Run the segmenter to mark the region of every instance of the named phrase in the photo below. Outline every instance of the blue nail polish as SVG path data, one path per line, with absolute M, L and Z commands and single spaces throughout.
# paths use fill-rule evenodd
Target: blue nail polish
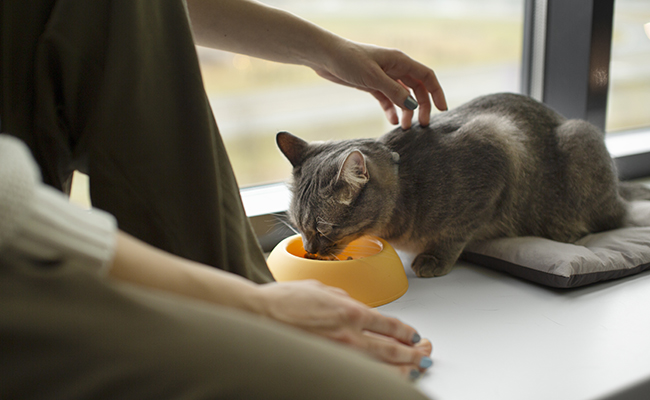
M 432 359 L 426 356 L 425 356 L 423 357 L 422 357 L 420 362 L 419 367 L 425 369 L 431 367 L 433 363 Z
M 408 96 L 406 100 L 404 101 L 404 105 L 407 109 L 411 110 L 415 110 L 418 106 L 418 105 L 417 101 L 413 98 L 414 97 Z
M 415 333 L 412 338 L 412 343 L 415 344 L 419 342 L 420 342 L 421 338 L 419 334 L 417 333 Z
M 412 369 L 409 374 L 409 379 L 412 381 L 414 381 L 419 378 L 421 374 L 418 370 L 414 369 Z

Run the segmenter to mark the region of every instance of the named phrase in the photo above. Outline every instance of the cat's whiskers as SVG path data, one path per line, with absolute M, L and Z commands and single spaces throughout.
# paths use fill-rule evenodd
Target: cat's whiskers
M 295 234 L 299 234 L 299 231 L 288 221 L 288 217 L 286 214 L 282 213 L 273 213 L 269 215 L 271 215 L 275 218 L 272 224 L 270 225 L 274 228 L 283 225 L 288 228 Z

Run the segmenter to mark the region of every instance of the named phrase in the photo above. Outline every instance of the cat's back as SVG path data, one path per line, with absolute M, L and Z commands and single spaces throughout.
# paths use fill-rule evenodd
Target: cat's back
M 497 93 L 495 94 L 490 94 L 478 97 L 452 110 L 449 114 L 459 113 L 464 114 L 468 112 L 478 112 L 487 111 L 505 115 L 530 117 L 534 115 L 543 118 L 547 118 L 559 121 L 564 119 L 562 116 L 547 106 L 528 96 L 514 93 Z M 441 116 L 446 113 L 440 113 Z
M 525 131 L 549 131 L 567 120 L 560 114 L 543 104 L 527 96 L 513 93 L 497 93 L 479 97 L 448 111 L 432 115 L 430 125 L 424 127 L 416 126 L 410 130 L 403 130 L 399 127 L 385 135 L 383 141 L 390 141 L 401 138 L 405 133 L 413 131 L 417 137 L 418 133 L 428 132 L 434 132 L 438 134 L 444 134 L 454 132 L 476 117 L 486 115 L 502 117 L 512 122 Z
M 519 175 L 534 168 L 530 163 L 538 157 L 528 157 L 528 141 L 523 126 L 527 124 L 525 114 L 536 109 L 537 105 L 523 96 L 504 94 L 481 97 L 450 111 L 436 115 L 429 126 L 414 126 L 409 130 L 396 129 L 380 138 L 390 150 L 399 153 L 400 203 L 403 213 L 396 213 L 400 226 L 411 226 L 406 231 L 413 233 L 419 226 L 426 230 L 433 226 L 468 226 L 475 223 L 468 217 L 476 214 L 466 210 L 476 210 L 501 199 L 504 187 L 513 188 L 519 185 Z M 555 116 L 550 112 L 546 117 L 546 123 L 550 125 L 556 122 Z M 416 236 L 426 234 L 418 231 Z
M 394 151 L 418 158 L 449 157 L 456 159 L 460 152 L 469 149 L 468 157 L 473 158 L 480 151 L 492 152 L 495 146 L 501 147 L 504 153 L 524 155 L 536 158 L 550 156 L 541 152 L 555 151 L 557 147 L 556 128 L 565 122 L 566 118 L 543 104 L 527 96 L 511 93 L 499 93 L 479 97 L 449 111 L 433 115 L 429 126 L 416 125 L 407 130 L 397 128 L 381 137 L 379 141 L 384 143 Z
M 616 188 L 616 175 L 606 149 L 602 132 L 585 121 L 568 120 L 550 108 L 526 96 L 504 93 L 479 97 L 450 111 L 435 115 L 428 127 L 416 126 L 408 130 L 396 129 L 381 138 L 392 150 L 398 152 L 404 161 L 400 166 L 400 174 L 407 196 L 421 196 L 419 202 L 428 207 L 429 198 L 448 199 L 445 204 L 438 204 L 443 200 L 436 200 L 435 208 L 450 210 L 469 210 L 493 202 L 500 205 L 495 215 L 502 215 L 486 224 L 476 237 L 527 235 L 543 236 L 563 241 L 577 238 L 589 231 L 596 231 L 616 225 L 621 213 Z M 598 198 L 599 207 L 614 210 L 608 213 L 594 209 L 589 203 Z M 459 211 L 458 215 L 445 221 L 457 221 L 464 213 Z M 614 216 L 604 222 L 596 215 Z

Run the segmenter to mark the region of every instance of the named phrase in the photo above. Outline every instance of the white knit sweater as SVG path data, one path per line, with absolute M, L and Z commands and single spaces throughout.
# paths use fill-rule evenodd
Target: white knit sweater
M 63 194 L 43 184 L 36 164 L 27 147 L 19 140 L 7 135 L 0 134 L 0 258 L 4 252 L 16 251 L 29 258 L 41 261 L 60 261 L 66 263 L 82 264 L 104 273 L 113 256 L 115 244 L 116 222 L 113 216 L 100 210 L 84 210 L 70 203 Z

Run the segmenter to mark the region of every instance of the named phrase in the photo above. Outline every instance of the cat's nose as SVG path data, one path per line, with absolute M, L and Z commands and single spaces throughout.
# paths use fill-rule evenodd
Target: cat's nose
M 306 252 L 313 254 L 316 254 L 318 250 L 316 243 L 307 239 L 307 237 L 303 234 L 302 236 L 303 246 Z
M 315 243 L 307 241 L 303 241 L 304 245 L 305 251 L 312 254 L 316 254 L 318 251 L 318 247 Z

